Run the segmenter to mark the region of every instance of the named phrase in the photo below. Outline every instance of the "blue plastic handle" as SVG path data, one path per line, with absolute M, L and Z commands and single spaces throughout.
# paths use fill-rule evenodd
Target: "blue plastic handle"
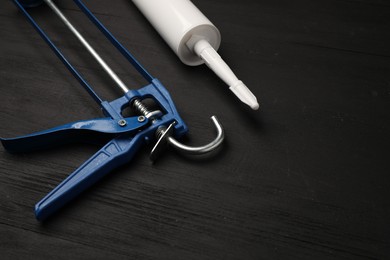
M 35 205 L 35 216 L 40 221 L 44 220 L 82 192 L 91 186 L 115 168 L 127 162 L 132 158 L 143 142 L 141 136 L 134 137 L 136 138 L 119 137 L 112 140 L 101 149 L 75 171 L 39 202 Z
M 153 138 L 158 127 L 162 125 L 168 125 L 176 120 L 169 114 L 161 116 L 163 117 L 159 119 L 159 123 L 150 125 L 145 129 L 132 136 L 132 134 L 125 133 L 111 140 L 102 148 L 67 178 L 39 202 L 35 205 L 35 214 L 37 219 L 41 221 L 45 219 L 54 213 L 60 208 L 81 193 L 86 189 L 91 186 L 107 174 L 114 169 L 130 161 L 134 155 L 144 143 Z
M 119 134 L 124 133 L 130 134 L 140 130 L 150 122 L 146 117 L 142 122 L 138 122 L 138 117 L 131 117 L 129 118 L 124 118 L 122 124 L 124 126 L 119 125 L 118 120 L 114 120 L 111 118 L 105 118 L 81 121 L 70 123 L 50 129 L 38 132 L 24 136 L 20 136 L 15 138 L 0 138 L 3 145 L 7 150 L 12 153 L 29 152 L 53 147 L 65 144 L 78 142 L 97 143 L 107 142 L 108 138 L 112 139 Z

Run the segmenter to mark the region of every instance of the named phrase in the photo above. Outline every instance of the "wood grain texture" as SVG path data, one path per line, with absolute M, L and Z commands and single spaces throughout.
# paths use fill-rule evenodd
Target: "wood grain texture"
M 128 0 L 85 0 L 86 4 L 155 77 L 160 79 L 170 92 L 182 116 L 191 129 L 185 141 L 194 144 L 205 143 L 213 137 L 209 117 L 215 113 L 225 127 L 227 139 L 222 152 L 209 160 L 192 160 L 169 150 L 156 164 L 149 163 L 147 155 L 151 147 L 144 147 L 131 163 L 113 172 L 74 201 L 45 223 L 38 223 L 33 217 L 33 207 L 41 198 L 99 148 L 86 145 L 73 145 L 29 154 L 13 155 L 0 148 L 0 259 L 387 259 L 390 255 L 390 176 L 390 4 L 382 0 L 318 1 L 192 0 L 218 26 L 223 37 L 220 53 L 237 74 L 259 98 L 261 111 L 255 112 L 240 104 L 219 79 L 204 66 L 188 67 L 182 64 L 133 5 Z M 10 1 L 0 1 L 0 137 L 11 137 L 26 134 L 69 122 L 101 116 L 99 109 L 51 52 Z M 110 100 L 120 95 L 97 65 L 45 6 L 30 11 L 103 98 Z M 70 0 L 56 2 L 98 51 L 131 88 L 137 88 L 146 83 L 117 53 L 88 21 Z

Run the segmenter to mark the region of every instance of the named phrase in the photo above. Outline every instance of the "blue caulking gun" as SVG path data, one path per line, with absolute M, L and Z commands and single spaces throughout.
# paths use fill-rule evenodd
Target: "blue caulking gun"
M 0 139 L 6 150 L 16 153 L 32 151 L 70 142 L 85 141 L 107 140 L 106 144 L 97 152 L 40 201 L 35 205 L 35 215 L 38 220 L 44 220 L 112 170 L 130 161 L 134 155 L 143 144 L 153 140 L 157 140 L 156 144 L 152 150 L 150 157 L 154 161 L 164 148 L 169 145 L 182 152 L 192 154 L 203 154 L 214 150 L 222 144 L 224 137 L 224 132 L 220 124 L 215 116 L 211 117 L 217 131 L 217 137 L 207 145 L 197 147 L 187 146 L 176 140 L 188 132 L 186 125 L 180 117 L 169 94 L 159 80 L 151 76 L 123 45 L 119 43 L 116 39 L 88 9 L 80 0 L 73 0 L 77 5 L 121 53 L 150 84 L 137 90 L 129 90 L 121 80 L 98 54 L 51 0 L 12 0 L 40 35 L 72 74 L 99 105 L 106 117 L 67 124 L 21 137 Z M 38 6 L 43 3 L 47 4 L 58 16 L 102 67 L 124 93 L 122 97 L 110 102 L 102 100 L 80 74 L 69 62 L 61 52 L 27 12 L 28 8 Z M 153 99 L 160 109 L 151 111 L 145 106 L 143 99 Z M 122 112 L 130 105 L 140 116 L 128 117 L 123 117 Z

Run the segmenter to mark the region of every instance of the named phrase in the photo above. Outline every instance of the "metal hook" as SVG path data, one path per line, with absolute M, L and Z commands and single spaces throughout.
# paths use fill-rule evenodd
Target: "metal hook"
M 157 130 L 157 134 L 158 140 L 151 153 L 149 158 L 153 161 L 156 160 L 161 153 L 165 149 L 168 144 L 172 146 L 177 150 L 186 154 L 195 155 L 200 155 L 208 153 L 213 151 L 217 149 L 222 143 L 224 139 L 224 131 L 222 126 L 218 120 L 216 116 L 212 116 L 211 119 L 214 124 L 217 131 L 217 135 L 215 139 L 209 143 L 205 145 L 196 147 L 185 145 L 176 140 L 172 135 L 175 123 L 175 121 L 167 127 L 169 128 L 162 127 Z
M 210 152 L 214 150 L 223 142 L 224 138 L 224 131 L 216 116 L 212 116 L 211 119 L 213 122 L 216 128 L 217 132 L 217 136 L 213 141 L 208 144 L 202 146 L 194 147 L 182 144 L 174 138 L 170 136 L 169 135 L 168 140 L 169 144 L 179 151 L 189 154 L 195 155 L 199 155 L 204 154 Z

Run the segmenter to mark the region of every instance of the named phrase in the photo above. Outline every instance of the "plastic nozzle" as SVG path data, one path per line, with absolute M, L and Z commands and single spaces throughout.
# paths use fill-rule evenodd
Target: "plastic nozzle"
M 256 97 L 254 95 L 241 80 L 239 80 L 229 67 L 206 39 L 201 39 L 194 44 L 194 52 L 203 60 L 204 60 L 206 65 L 212 70 L 229 86 L 231 91 L 244 103 L 251 107 L 253 110 L 257 110 L 259 107 Z
M 242 81 L 238 80 L 235 84 L 230 86 L 230 90 L 244 103 L 251 107 L 253 110 L 257 110 L 259 109 L 259 105 L 257 101 L 257 99 L 254 95 Z

